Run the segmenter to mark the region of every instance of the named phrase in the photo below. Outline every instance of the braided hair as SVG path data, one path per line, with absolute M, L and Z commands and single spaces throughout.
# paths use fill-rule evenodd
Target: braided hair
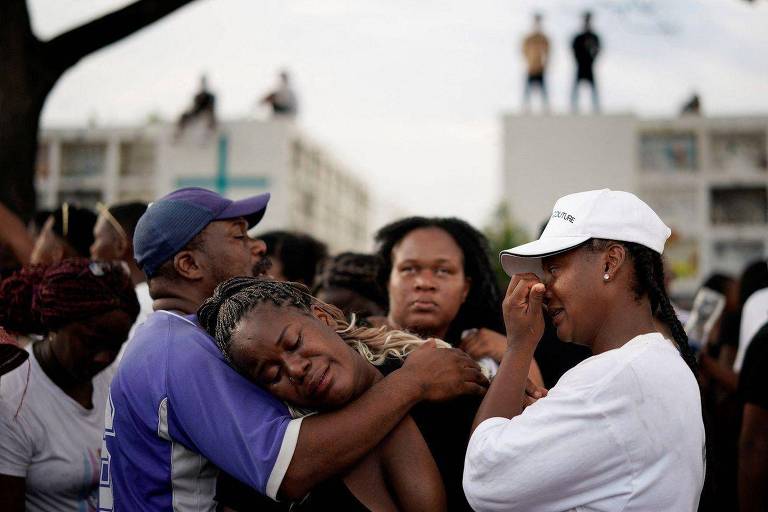
M 25 334 L 46 334 L 73 323 L 113 310 L 125 311 L 133 321 L 139 314 L 139 304 L 129 275 L 119 263 L 91 262 L 83 258 L 67 259 L 52 266 L 33 265 L 24 268 L 0 282 L 0 324 L 10 331 Z
M 644 295 L 649 298 L 653 315 L 668 326 L 682 358 L 694 374 L 697 375 L 697 366 L 695 358 L 690 348 L 687 335 L 673 307 L 664 284 L 664 268 L 661 255 L 655 251 L 638 243 L 622 242 L 600 239 L 592 239 L 584 244 L 587 249 L 594 252 L 604 250 L 611 244 L 617 243 L 625 247 L 634 266 L 634 273 L 632 287 L 636 300 L 640 300 Z
M 313 284 L 315 277 L 317 265 L 328 255 L 326 244 L 304 233 L 283 231 L 272 231 L 262 234 L 258 237 L 267 245 L 267 256 L 281 260 L 283 274 L 287 280 L 301 282 L 309 286 Z
M 332 257 L 327 258 L 318 265 L 318 270 L 313 289 L 313 294 L 317 294 L 321 289 L 342 288 L 351 290 L 385 308 L 387 300 L 386 293 L 378 279 L 379 269 L 382 263 L 381 258 L 376 255 L 349 252 L 345 252 Z
M 386 291 L 392 269 L 392 252 L 395 246 L 413 230 L 425 228 L 439 228 L 451 236 L 463 253 L 464 274 L 471 280 L 470 290 L 467 297 L 453 320 L 445 337 L 446 341 L 454 345 L 459 344 L 462 331 L 472 328 L 487 328 L 501 333 L 505 332 L 501 308 L 502 296 L 491 263 L 489 242 L 485 236 L 465 221 L 452 217 L 409 217 L 384 226 L 376 234 L 377 252 L 383 262 L 379 271 L 379 283 Z
M 355 349 L 372 364 L 381 365 L 390 356 L 400 359 L 425 342 L 421 338 L 406 332 L 379 327 L 374 328 L 357 325 L 355 316 L 348 322 L 341 310 L 312 296 L 304 285 L 294 282 L 283 282 L 251 277 L 234 277 L 218 285 L 212 296 L 205 301 L 198 310 L 198 318 L 201 325 L 215 340 L 226 360 L 232 365 L 231 348 L 232 332 L 245 315 L 259 305 L 268 304 L 278 307 L 292 307 L 308 314 L 314 306 L 319 308 L 331 317 L 335 323 L 335 329 L 344 342 Z M 447 343 L 438 341 L 439 346 L 449 347 Z

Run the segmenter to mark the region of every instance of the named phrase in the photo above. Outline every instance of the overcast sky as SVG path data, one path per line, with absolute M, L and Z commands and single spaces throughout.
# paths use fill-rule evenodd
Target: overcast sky
M 274 84 L 277 69 L 290 69 L 301 103 L 300 125 L 325 145 L 369 184 L 371 192 L 388 207 L 421 214 L 461 216 L 479 225 L 485 224 L 499 198 L 500 172 L 500 113 L 519 110 L 524 74 L 519 42 L 530 27 L 532 12 L 540 11 L 554 51 L 549 72 L 550 98 L 556 112 L 566 110 L 574 70 L 568 45 L 580 26 L 580 13 L 587 7 L 595 12 L 594 25 L 605 48 L 596 65 L 605 112 L 634 112 L 644 116 L 673 116 L 694 90 L 699 92 L 707 115 L 768 114 L 768 1 L 758 0 L 755 5 L 739 0 L 551 0 L 538 2 L 518 0 L 198 0 L 158 23 L 81 61 L 61 79 L 45 104 L 43 126 L 82 125 L 92 119 L 103 125 L 143 123 L 152 112 L 172 121 L 187 106 L 196 89 L 200 72 L 207 72 L 221 118 L 267 115 L 254 104 Z M 71 27 L 130 2 L 117 0 L 29 0 L 34 29 L 45 40 Z

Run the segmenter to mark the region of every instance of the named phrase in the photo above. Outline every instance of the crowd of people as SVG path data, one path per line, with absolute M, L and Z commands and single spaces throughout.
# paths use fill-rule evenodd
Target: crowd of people
M 0 293 L 0 509 L 40 511 L 473 510 L 762 510 L 766 509 L 768 406 L 764 398 L 768 331 L 768 268 L 763 260 L 750 267 L 739 282 L 718 274 L 704 284 L 729 300 L 707 340 L 688 340 L 683 314 L 669 298 L 662 254 L 671 229 L 635 195 L 605 189 L 571 194 L 559 199 L 537 241 L 503 251 L 500 261 L 510 280 L 504 292 L 495 277 L 488 241 L 480 231 L 458 218 L 409 217 L 386 225 L 375 234 L 373 252 L 329 254 L 328 246 L 306 234 L 283 231 L 259 233 L 258 223 L 268 214 L 269 193 L 234 201 L 202 188 L 183 188 L 147 204 L 99 205 L 97 212 L 67 204 L 38 216 L 28 227 L 0 204 L 1 242 L 7 253 Z

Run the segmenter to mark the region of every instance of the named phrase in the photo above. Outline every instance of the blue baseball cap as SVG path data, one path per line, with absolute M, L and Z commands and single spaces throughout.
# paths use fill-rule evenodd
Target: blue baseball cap
M 170 259 L 183 248 L 212 221 L 232 219 L 242 217 L 247 221 L 249 229 L 254 226 L 263 218 L 270 196 L 269 192 L 237 201 L 227 199 L 215 192 L 200 187 L 189 187 L 177 190 L 151 203 L 136 225 L 133 243 L 135 259 L 147 276 L 152 277 L 160 266 Z

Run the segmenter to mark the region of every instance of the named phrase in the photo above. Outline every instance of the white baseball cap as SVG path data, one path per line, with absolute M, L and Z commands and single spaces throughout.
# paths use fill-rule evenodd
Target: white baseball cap
M 571 194 L 560 198 L 555 204 L 552 214 L 544 231 L 538 240 L 502 251 L 500 257 L 503 269 L 510 276 L 517 273 L 532 272 L 543 278 L 541 258 L 567 251 L 592 238 L 596 238 L 638 243 L 662 254 L 666 239 L 671 235 L 671 230 L 648 205 L 632 193 L 603 189 Z

